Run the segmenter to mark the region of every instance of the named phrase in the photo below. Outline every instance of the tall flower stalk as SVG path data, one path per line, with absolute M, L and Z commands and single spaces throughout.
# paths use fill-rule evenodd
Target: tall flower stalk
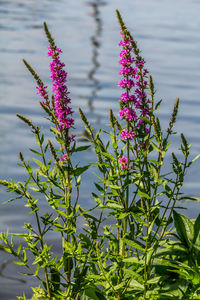
M 67 73 L 64 69 L 65 65 L 60 59 L 61 49 L 57 47 L 47 27 L 46 23 L 44 23 L 45 32 L 49 42 L 48 51 L 48 55 L 51 59 L 50 66 L 50 77 L 52 81 L 52 92 L 51 101 L 48 92 L 48 88 L 42 81 L 39 76 L 25 60 L 23 60 L 28 69 L 37 81 L 36 89 L 42 100 L 40 104 L 49 117 L 54 126 L 51 130 L 60 146 L 60 149 L 55 149 L 53 143 L 49 140 L 45 148 L 43 147 L 44 139 L 44 135 L 40 136 L 40 129 L 32 124 L 32 121 L 20 115 L 17 116 L 30 126 L 35 133 L 41 151 L 40 155 L 36 150 L 32 151 L 42 157 L 42 169 L 41 167 L 42 176 L 46 178 L 45 188 L 40 185 L 38 174 L 36 174 L 36 179 L 31 172 L 32 181 L 38 186 L 40 192 L 44 191 L 45 197 L 51 205 L 56 211 L 57 217 L 55 223 L 58 227 L 61 235 L 63 252 L 62 264 L 65 272 L 65 276 L 57 270 L 56 273 L 66 279 L 70 293 L 72 292 L 71 281 L 71 270 L 72 256 L 67 246 L 74 239 L 73 235 L 76 222 L 77 207 L 79 195 L 80 178 L 78 183 L 77 175 L 81 174 L 86 168 L 77 172 L 78 167 L 73 167 L 71 161 L 72 153 L 80 150 L 76 149 L 74 136 L 70 132 L 74 125 L 73 112 L 70 106 L 71 101 L 66 83 L 67 79 Z M 50 283 L 50 276 L 45 265 L 46 288 L 48 292 L 48 296 L 51 297 L 51 287 L 53 283 Z M 38 212 L 35 212 L 38 226 L 39 234 L 41 237 L 41 243 L 42 249 L 44 252 L 45 245 L 41 228 Z M 51 161 L 47 161 L 45 157 L 48 147 L 52 155 L 56 168 L 51 170 Z M 74 182 L 76 186 L 76 199 L 72 203 L 72 185 Z M 28 168 L 24 160 L 25 159 L 21 159 L 25 168 Z M 58 197 L 55 187 L 56 186 L 60 193 Z M 51 276 L 51 271 L 55 273 L 51 267 L 49 267 Z M 49 189 L 49 195 L 45 192 Z M 40 165 L 37 159 L 36 163 Z
M 72 117 L 73 113 L 72 109 L 69 105 L 71 101 L 66 83 L 67 79 L 67 73 L 64 69 L 65 65 L 60 59 L 60 55 L 62 52 L 62 50 L 56 46 L 54 41 L 47 27 L 46 23 L 44 23 L 45 32 L 49 41 L 48 52 L 48 56 L 52 58 L 52 60 L 50 63 L 50 77 L 52 81 L 52 90 L 53 94 L 52 97 L 51 106 L 48 99 L 46 90 L 47 86 L 39 84 L 36 88 L 41 97 L 43 98 L 42 105 L 44 109 L 46 108 L 51 111 L 56 128 L 60 133 L 60 135 L 65 142 L 64 145 L 61 142 L 61 150 L 62 154 L 60 159 L 69 169 L 70 165 L 70 157 L 71 153 L 70 143 L 74 141 L 74 136 L 69 134 L 69 130 L 73 127 L 74 123 L 74 119 Z M 68 203 L 70 200 L 70 175 L 68 171 L 66 171 L 67 186 L 65 187 L 66 201 L 66 205 L 70 206 L 70 203 Z
M 69 130 L 74 124 L 74 119 L 72 118 L 73 112 L 70 106 L 71 100 L 69 96 L 69 92 L 66 84 L 67 78 L 67 73 L 64 69 L 65 65 L 60 59 L 60 55 L 62 52 L 62 50 L 56 46 L 54 41 L 50 34 L 48 29 L 46 23 L 44 23 L 45 32 L 49 41 L 48 52 L 48 56 L 52 58 L 52 60 L 50 63 L 50 76 L 53 84 L 52 89 L 53 94 L 51 103 L 52 107 L 51 108 L 49 103 L 46 90 L 48 87 L 40 84 L 36 87 L 39 93 L 43 99 L 42 104 L 55 113 L 56 118 L 55 121 L 56 126 L 59 130 L 65 139 L 68 147 L 70 142 L 74 140 L 74 136 L 69 137 Z
M 148 83 L 146 79 L 148 72 L 148 70 L 144 68 L 145 62 L 143 58 L 139 54 L 136 43 L 130 35 L 126 28 L 125 28 L 121 22 L 121 32 L 122 40 L 118 43 L 121 48 L 119 64 L 121 65 L 121 69 L 119 73 L 123 78 L 119 82 L 119 86 L 124 90 L 120 97 L 120 108 L 119 115 L 125 122 L 125 128 L 123 128 L 120 134 L 121 139 L 126 143 L 127 154 L 126 163 L 122 165 L 124 170 L 126 165 L 127 176 L 126 181 L 129 182 L 130 162 L 133 157 L 130 157 L 131 155 L 138 159 L 139 150 L 143 150 L 146 146 L 145 139 L 149 132 L 149 127 L 147 122 L 150 118 L 150 101 L 147 96 L 146 90 L 148 89 Z M 126 209 L 129 209 L 129 186 L 126 187 Z M 127 230 L 127 219 L 125 216 L 124 221 L 123 238 L 125 238 Z M 123 244 L 122 255 L 125 256 L 125 241 Z M 132 139 L 136 144 L 131 146 Z M 120 21 L 120 17 L 118 13 L 118 17 Z M 130 149 L 132 149 L 132 153 L 130 153 Z M 118 161 L 121 162 L 122 158 Z

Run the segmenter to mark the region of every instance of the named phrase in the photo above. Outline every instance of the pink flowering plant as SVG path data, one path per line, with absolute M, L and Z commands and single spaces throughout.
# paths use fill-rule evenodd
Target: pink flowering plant
M 24 183 L 2 180 L 0 184 L 8 188 L 8 192 L 16 192 L 16 199 L 25 198 L 31 214 L 35 214 L 35 224 L 25 223 L 25 233 L 1 233 L 2 248 L 16 257 L 15 263 L 28 269 L 28 275 L 36 277 L 41 284 L 38 288 L 33 288 L 33 299 L 83 299 L 103 300 L 160 299 L 200 299 L 200 216 L 195 220 L 191 220 L 176 211 L 182 207 L 180 201 L 185 198 L 181 192 L 187 168 L 197 159 L 189 160 L 189 146 L 183 134 L 181 136 L 180 156 L 171 153 L 171 172 L 165 174 L 165 157 L 170 145 L 170 140 L 178 111 L 179 99 L 176 100 L 167 131 L 162 130 L 157 113 L 161 100 L 155 104 L 155 93 L 153 81 L 146 67 L 136 42 L 127 29 L 118 10 L 117 15 L 121 30 L 121 40 L 118 44 L 121 48 L 119 63 L 121 67 L 119 74 L 121 78 L 118 84 L 122 91 L 119 102 L 119 116 L 115 116 L 110 108 L 108 130 L 102 132 L 109 136 L 109 142 L 105 145 L 101 130 L 97 134 L 81 109 L 79 111 L 87 133 L 86 142 L 93 146 L 97 156 L 97 161 L 85 166 L 74 165 L 72 159 L 75 152 L 86 151 L 91 145 L 78 147 L 73 129 L 74 125 L 73 112 L 66 82 L 67 74 L 60 58 L 62 51 L 55 44 L 45 23 L 44 27 L 49 42 L 48 55 L 51 59 L 50 66 L 50 75 L 52 82 L 52 95 L 50 99 L 48 88 L 28 63 L 24 60 L 25 65 L 37 81 L 37 92 L 41 98 L 40 105 L 46 113 L 51 124 L 50 130 L 54 137 L 53 141 L 46 141 L 41 129 L 30 120 L 20 114 L 16 115 L 29 126 L 36 138 L 38 149 L 29 149 L 38 157 L 33 160 L 38 167 L 36 171 L 20 152 L 21 165 L 29 175 Z M 96 191 L 92 193 L 95 205 L 87 211 L 79 205 L 81 175 L 92 165 L 97 167 L 95 183 Z M 53 254 L 46 235 L 51 231 L 58 232 L 56 244 L 60 243 L 62 251 L 60 256 Z M 41 198 L 45 198 L 49 206 L 49 212 L 44 215 L 41 214 L 40 205 Z M 23 242 L 19 242 L 17 248 L 13 243 L 13 237 L 21 237 Z M 78 228 L 78 222 L 85 222 L 87 227 L 83 224 L 82 229 Z M 25 295 L 17 299 L 27 299 Z
M 42 290 L 36 288 L 35 293 L 41 294 L 41 297 L 50 299 L 64 297 L 64 299 L 72 299 L 79 289 L 79 285 L 84 277 L 87 267 L 84 261 L 86 259 L 81 254 L 81 245 L 75 236 L 77 227 L 76 222 L 77 217 L 82 214 L 78 203 L 79 197 L 79 188 L 81 181 L 81 174 L 90 166 L 84 166 L 72 165 L 72 157 L 74 153 L 87 149 L 90 146 L 76 147 L 74 136 L 70 131 L 74 126 L 73 112 L 70 106 L 70 101 L 69 92 L 66 84 L 67 74 L 64 68 L 65 64 L 61 62 L 60 55 L 63 52 L 56 46 L 54 41 L 50 34 L 46 24 L 43 25 L 49 42 L 48 55 L 51 59 L 50 66 L 50 77 L 52 81 L 52 95 L 50 96 L 45 85 L 38 75 L 27 62 L 23 60 L 26 66 L 35 79 L 37 83 L 36 89 L 41 98 L 40 105 L 47 115 L 49 120 L 52 125 L 50 130 L 54 137 L 54 143 L 50 140 L 46 141 L 44 135 L 39 127 L 33 124 L 33 122 L 24 116 L 17 114 L 18 117 L 30 127 L 36 139 L 38 145 L 38 149 L 29 149 L 38 158 L 33 158 L 34 162 L 38 167 L 35 172 L 34 166 L 25 160 L 21 152 L 19 154 L 21 165 L 28 172 L 28 178 L 24 183 L 18 182 L 1 180 L 1 184 L 7 187 L 9 192 L 14 191 L 17 195 L 16 199 L 25 198 L 27 201 L 26 206 L 30 208 L 30 213 L 35 215 L 36 224 L 25 223 L 24 227 L 27 232 L 22 236 L 27 245 L 23 247 L 20 241 L 17 251 L 8 240 L 8 232 L 5 236 L 2 232 L 1 239 L 5 242 L 4 249 L 18 258 L 16 264 L 24 266 L 29 270 L 27 275 L 36 277 L 42 283 Z M 61 245 L 63 255 L 59 258 L 51 252 L 51 246 L 47 245 L 46 240 L 47 233 L 52 230 L 59 232 L 58 241 Z M 52 211 L 50 211 L 43 216 L 41 215 L 39 202 L 45 198 Z M 20 235 L 10 233 L 11 239 L 15 236 Z M 78 262 L 74 257 L 80 255 Z M 61 294 L 61 288 L 67 290 Z M 53 159 L 48 159 L 50 154 Z M 57 148 L 54 147 L 56 142 Z M 32 267 L 36 264 L 36 268 Z

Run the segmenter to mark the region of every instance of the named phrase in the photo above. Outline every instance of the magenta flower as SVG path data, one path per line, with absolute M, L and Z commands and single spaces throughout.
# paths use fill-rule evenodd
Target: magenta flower
M 128 52 L 127 49 L 123 49 L 120 53 L 120 57 L 124 57 L 127 53 Z
M 130 66 L 134 61 L 135 60 L 130 57 L 124 58 L 124 57 L 119 61 L 119 65 L 120 64 L 123 66 Z
M 135 57 L 131 56 L 134 45 L 131 43 L 133 42 L 125 33 L 121 33 L 124 39 L 119 42 L 119 45 L 123 47 L 122 51 L 120 53 L 120 58 L 119 63 L 122 67 L 119 74 L 123 76 L 118 85 L 127 91 L 121 94 L 120 99 L 123 103 L 123 108 L 119 111 L 119 116 L 124 119 L 128 122 L 136 122 L 132 125 L 138 127 L 136 128 L 140 128 L 142 124 L 146 124 L 144 126 L 145 132 L 148 132 L 148 125 L 141 118 L 142 116 L 148 118 L 150 114 L 150 110 L 149 106 L 150 102 L 147 96 L 146 90 L 148 86 L 148 82 L 145 79 L 146 74 L 148 74 L 148 70 L 144 68 L 145 60 L 138 55 Z
M 134 131 L 128 131 L 127 129 L 123 129 L 120 135 L 121 138 L 127 140 L 127 139 L 131 139 L 132 141 L 133 137 L 134 139 L 135 133 Z
M 58 128 L 61 131 L 65 134 L 65 130 L 68 129 L 74 125 L 74 121 L 71 117 L 73 113 L 72 109 L 68 105 L 71 101 L 69 97 L 69 93 L 66 84 L 67 72 L 63 69 L 66 65 L 60 61 L 59 53 L 63 53 L 61 49 L 56 47 L 53 43 L 48 46 L 48 56 L 52 57 L 52 61 L 50 63 L 50 77 L 53 83 L 52 90 L 54 94 L 54 106 Z M 38 91 L 37 93 L 45 100 L 41 102 L 43 105 L 47 105 L 50 108 L 48 100 L 47 91 L 46 93 L 47 86 L 40 85 L 36 87 Z M 68 138 L 69 142 L 74 140 L 74 137 Z
M 59 54 L 62 53 L 61 49 L 54 46 L 50 44 L 48 48 L 49 49 L 48 54 L 48 56 L 51 56 L 53 60 L 50 64 L 50 70 L 51 74 L 50 76 L 52 80 L 53 85 L 52 90 L 55 93 L 54 98 L 54 106 L 56 113 L 56 120 L 58 124 L 58 128 L 62 131 L 68 129 L 74 125 L 74 121 L 71 117 L 73 113 L 72 109 L 67 105 L 71 102 L 71 101 L 69 97 L 69 93 L 66 84 L 67 72 L 63 69 L 66 65 L 60 61 L 60 59 Z
M 39 85 L 40 86 L 36 86 L 37 91 L 38 90 L 37 94 L 41 94 L 39 95 L 43 98 L 46 98 L 47 96 L 47 91 L 46 93 L 47 86 Z
M 48 56 L 53 56 L 54 54 L 54 50 L 53 50 L 51 45 L 48 46 L 49 51 L 48 52 Z M 54 49 L 59 53 L 62 53 L 62 50 L 59 48 Z
M 143 124 L 144 120 L 140 118 L 137 124 L 137 128 L 141 128 L 139 127 Z
M 60 159 L 62 162 L 66 161 L 68 157 L 67 158 L 67 154 L 63 154 L 60 158 Z
M 124 156 L 120 158 L 119 159 L 120 168 L 123 169 L 121 170 L 128 169 L 128 159 Z
M 127 76 L 128 75 L 133 77 L 137 74 L 136 73 L 135 69 L 130 66 L 129 67 L 125 66 L 126 67 L 122 67 L 119 73 L 119 75 Z
M 120 110 L 119 114 L 120 118 L 123 118 L 131 122 L 132 121 L 136 120 L 137 118 L 137 116 L 134 110 L 133 109 L 125 108 L 121 110 Z
M 143 107 L 141 110 L 141 115 L 149 119 L 149 109 L 147 107 Z
M 134 102 L 136 99 L 135 95 L 130 95 L 126 92 L 127 93 L 122 93 L 120 97 L 120 100 L 124 102 L 130 101 Z
M 128 47 L 129 47 L 129 50 L 132 50 L 132 46 L 131 48 L 130 43 L 133 41 L 130 39 L 126 40 L 122 40 L 119 42 L 119 46 Z M 122 34 L 123 36 L 123 33 Z
M 143 66 L 146 62 L 145 63 L 144 59 L 140 59 L 142 60 L 136 62 L 136 66 L 139 67 L 143 67 Z
M 133 80 L 130 79 L 126 80 L 128 79 L 122 79 L 119 83 L 118 85 L 123 88 L 130 89 L 133 87 L 134 87 L 135 84 L 134 84 Z

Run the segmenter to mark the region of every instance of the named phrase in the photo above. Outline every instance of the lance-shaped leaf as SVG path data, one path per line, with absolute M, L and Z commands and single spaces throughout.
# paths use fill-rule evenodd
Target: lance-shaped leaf
M 185 216 L 174 211 L 173 214 L 174 219 L 174 223 L 176 228 L 177 233 L 180 239 L 186 246 L 191 247 L 191 242 L 193 238 L 194 234 L 194 229 L 193 224 L 190 220 L 190 219 Z

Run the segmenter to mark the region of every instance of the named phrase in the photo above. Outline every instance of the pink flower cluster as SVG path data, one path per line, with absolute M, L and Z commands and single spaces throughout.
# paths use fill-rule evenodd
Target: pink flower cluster
M 123 170 L 128 168 L 128 159 L 124 156 L 120 158 L 119 159 L 120 168 Z
M 63 154 L 60 158 L 61 161 L 63 162 L 67 160 L 67 154 Z
M 124 139 L 124 140 L 131 139 L 132 141 L 133 137 L 134 139 L 135 133 L 134 131 L 128 131 L 127 129 L 123 129 L 120 135 L 120 137 Z
M 119 63 L 122 67 L 119 73 L 124 78 L 119 81 L 119 86 L 127 91 L 122 93 L 120 99 L 124 104 L 124 108 L 121 109 L 119 113 L 120 117 L 130 122 L 134 121 L 138 129 L 143 122 L 140 116 L 149 117 L 149 105 L 150 101 L 147 99 L 147 95 L 145 91 L 148 85 L 147 81 L 143 79 L 148 72 L 144 67 L 145 62 L 143 58 L 138 57 L 134 58 L 131 55 L 131 51 L 133 50 L 132 41 L 131 39 L 126 37 L 122 32 L 123 40 L 119 41 L 119 46 L 122 46 L 123 48 L 120 54 L 120 59 Z
M 126 108 L 124 108 L 121 110 L 120 110 L 119 114 L 120 118 L 123 118 L 129 121 L 130 122 L 136 120 L 137 116 L 135 110 L 128 108 L 124 107 Z
M 47 95 L 47 90 L 46 92 L 47 86 L 39 85 L 40 86 L 36 86 L 37 91 L 38 90 L 37 94 L 41 94 L 39 95 L 44 99 L 46 99 Z M 44 104 L 44 101 L 41 102 Z
M 122 79 L 119 83 L 118 85 L 123 88 L 132 89 L 130 88 L 134 87 L 134 83 L 133 80 L 129 79 L 130 80 L 124 79 Z
M 69 97 L 69 93 L 66 84 L 67 72 L 63 69 L 66 65 L 60 61 L 59 53 L 62 53 L 61 49 L 55 46 L 50 44 L 48 48 L 48 56 L 52 56 L 52 60 L 50 64 L 50 76 L 52 80 L 53 85 L 52 90 L 54 94 L 54 106 L 56 114 L 56 120 L 60 131 L 65 131 L 63 130 L 68 129 L 74 125 L 74 121 L 71 117 L 73 113 L 72 109 L 68 105 L 71 101 Z M 47 90 L 46 92 L 47 87 L 41 84 L 36 87 L 37 93 L 44 99 L 43 104 L 48 106 L 47 98 L 48 100 Z M 74 138 L 72 136 L 69 140 L 70 143 Z
M 131 101 L 134 103 L 136 100 L 136 96 L 134 95 L 130 95 L 126 92 L 124 93 L 122 93 L 120 99 L 120 100 L 124 102 Z
M 50 64 L 50 68 L 51 76 L 50 74 L 53 84 L 52 90 L 54 93 L 54 102 L 57 119 L 57 121 L 60 131 L 62 131 L 65 129 L 69 129 L 74 124 L 74 120 L 70 117 L 73 113 L 72 109 L 68 105 L 71 101 L 69 97 L 69 93 L 66 84 L 67 72 L 62 68 L 66 65 L 60 61 L 60 59 L 59 55 L 62 51 L 54 46 L 50 44 L 48 48 L 49 49 L 48 54 L 48 56 L 51 56 L 53 60 Z
M 131 56 L 132 52 L 135 48 L 135 43 L 127 34 L 122 32 L 121 34 L 123 38 L 119 43 L 119 46 L 122 46 L 122 50 L 120 53 L 120 57 L 119 64 L 121 65 L 121 69 L 119 73 L 123 78 L 120 80 L 118 85 L 124 90 L 120 97 L 122 104 L 121 110 L 119 112 L 119 117 L 127 121 L 128 125 L 128 129 L 123 129 L 120 134 L 120 137 L 124 140 L 132 140 L 135 135 L 137 130 L 140 129 L 147 133 L 149 132 L 148 124 L 145 123 L 144 116 L 146 119 L 150 119 L 150 110 L 149 106 L 150 102 L 147 96 L 146 90 L 148 86 L 148 83 L 145 79 L 148 72 L 144 67 L 145 61 L 138 54 L 134 57 Z M 126 157 L 122 156 L 119 160 L 119 163 L 122 170 L 128 169 L 129 163 Z M 135 168 L 135 165 L 130 168 Z

